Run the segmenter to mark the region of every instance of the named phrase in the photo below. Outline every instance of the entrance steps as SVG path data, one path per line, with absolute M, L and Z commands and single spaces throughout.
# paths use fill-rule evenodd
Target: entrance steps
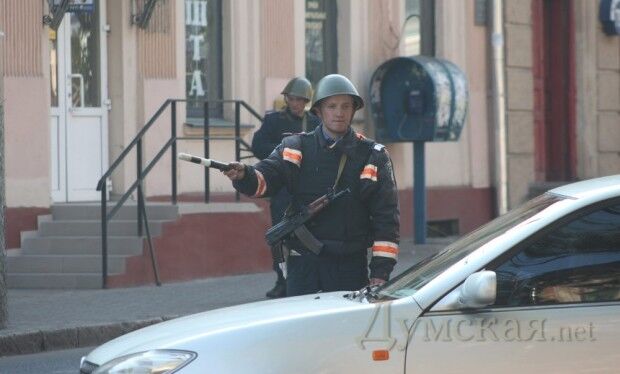
M 98 203 L 73 203 L 69 204 L 56 204 L 51 207 L 51 214 L 38 217 L 38 231 L 21 232 L 21 249 L 7 251 L 6 263 L 7 273 L 7 284 L 9 288 L 67 288 L 71 289 L 88 288 L 102 288 L 101 230 L 100 207 Z M 143 255 L 143 238 L 137 236 L 137 205 L 128 203 L 120 209 L 108 224 L 108 272 L 111 276 L 125 273 L 127 258 Z M 151 236 L 161 235 L 162 223 L 175 220 L 179 217 L 178 206 L 158 203 L 148 203 L 146 208 Z
M 267 201 L 251 202 L 195 202 L 178 204 L 147 202 L 147 214 L 160 277 L 162 283 L 221 276 L 271 271 L 271 256 L 263 236 L 270 223 Z M 8 288 L 67 289 L 97 289 L 102 287 L 102 273 L 100 205 L 96 203 L 53 204 L 50 215 L 39 216 L 37 231 L 21 232 L 21 248 L 7 251 L 6 263 Z M 146 238 L 137 236 L 137 208 L 135 204 L 123 206 L 108 224 L 108 288 L 154 284 L 154 275 Z

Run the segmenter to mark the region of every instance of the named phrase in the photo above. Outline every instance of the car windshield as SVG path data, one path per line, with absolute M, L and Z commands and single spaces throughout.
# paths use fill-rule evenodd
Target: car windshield
M 393 279 L 377 290 L 375 300 L 384 300 L 401 298 L 411 296 L 442 272 L 491 240 L 503 234 L 510 229 L 518 225 L 523 224 L 529 219 L 555 203 L 566 198 L 564 197 L 547 193 L 536 198 L 482 226 L 476 230 L 464 236 L 433 256 L 428 257 Z

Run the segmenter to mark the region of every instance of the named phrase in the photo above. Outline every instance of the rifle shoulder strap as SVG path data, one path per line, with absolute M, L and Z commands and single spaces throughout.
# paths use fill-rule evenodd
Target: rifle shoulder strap
M 339 164 L 338 171 L 335 182 L 333 188 L 334 192 L 335 191 L 340 178 L 344 169 L 347 159 L 347 156 L 344 152 L 341 156 Z
M 306 131 L 307 133 L 307 120 L 308 114 L 307 112 L 308 111 L 304 112 L 302 119 L 302 126 L 301 131 L 305 133 Z

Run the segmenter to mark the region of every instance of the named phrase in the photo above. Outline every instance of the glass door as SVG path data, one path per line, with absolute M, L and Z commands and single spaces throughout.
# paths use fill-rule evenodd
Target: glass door
M 103 10 L 95 0 L 93 10 L 66 14 L 57 32 L 50 31 L 50 64 L 52 163 L 52 200 L 61 202 L 98 200 L 100 196 L 96 189 L 96 183 L 107 167 L 107 130 L 108 106 L 106 81 L 106 49 Z

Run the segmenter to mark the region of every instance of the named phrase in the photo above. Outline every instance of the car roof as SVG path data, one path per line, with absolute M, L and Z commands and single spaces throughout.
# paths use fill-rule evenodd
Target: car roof
M 591 179 L 569 184 L 550 190 L 549 192 L 554 194 L 577 198 L 583 197 L 585 196 L 615 189 L 620 193 L 620 175 L 613 175 L 609 176 Z

